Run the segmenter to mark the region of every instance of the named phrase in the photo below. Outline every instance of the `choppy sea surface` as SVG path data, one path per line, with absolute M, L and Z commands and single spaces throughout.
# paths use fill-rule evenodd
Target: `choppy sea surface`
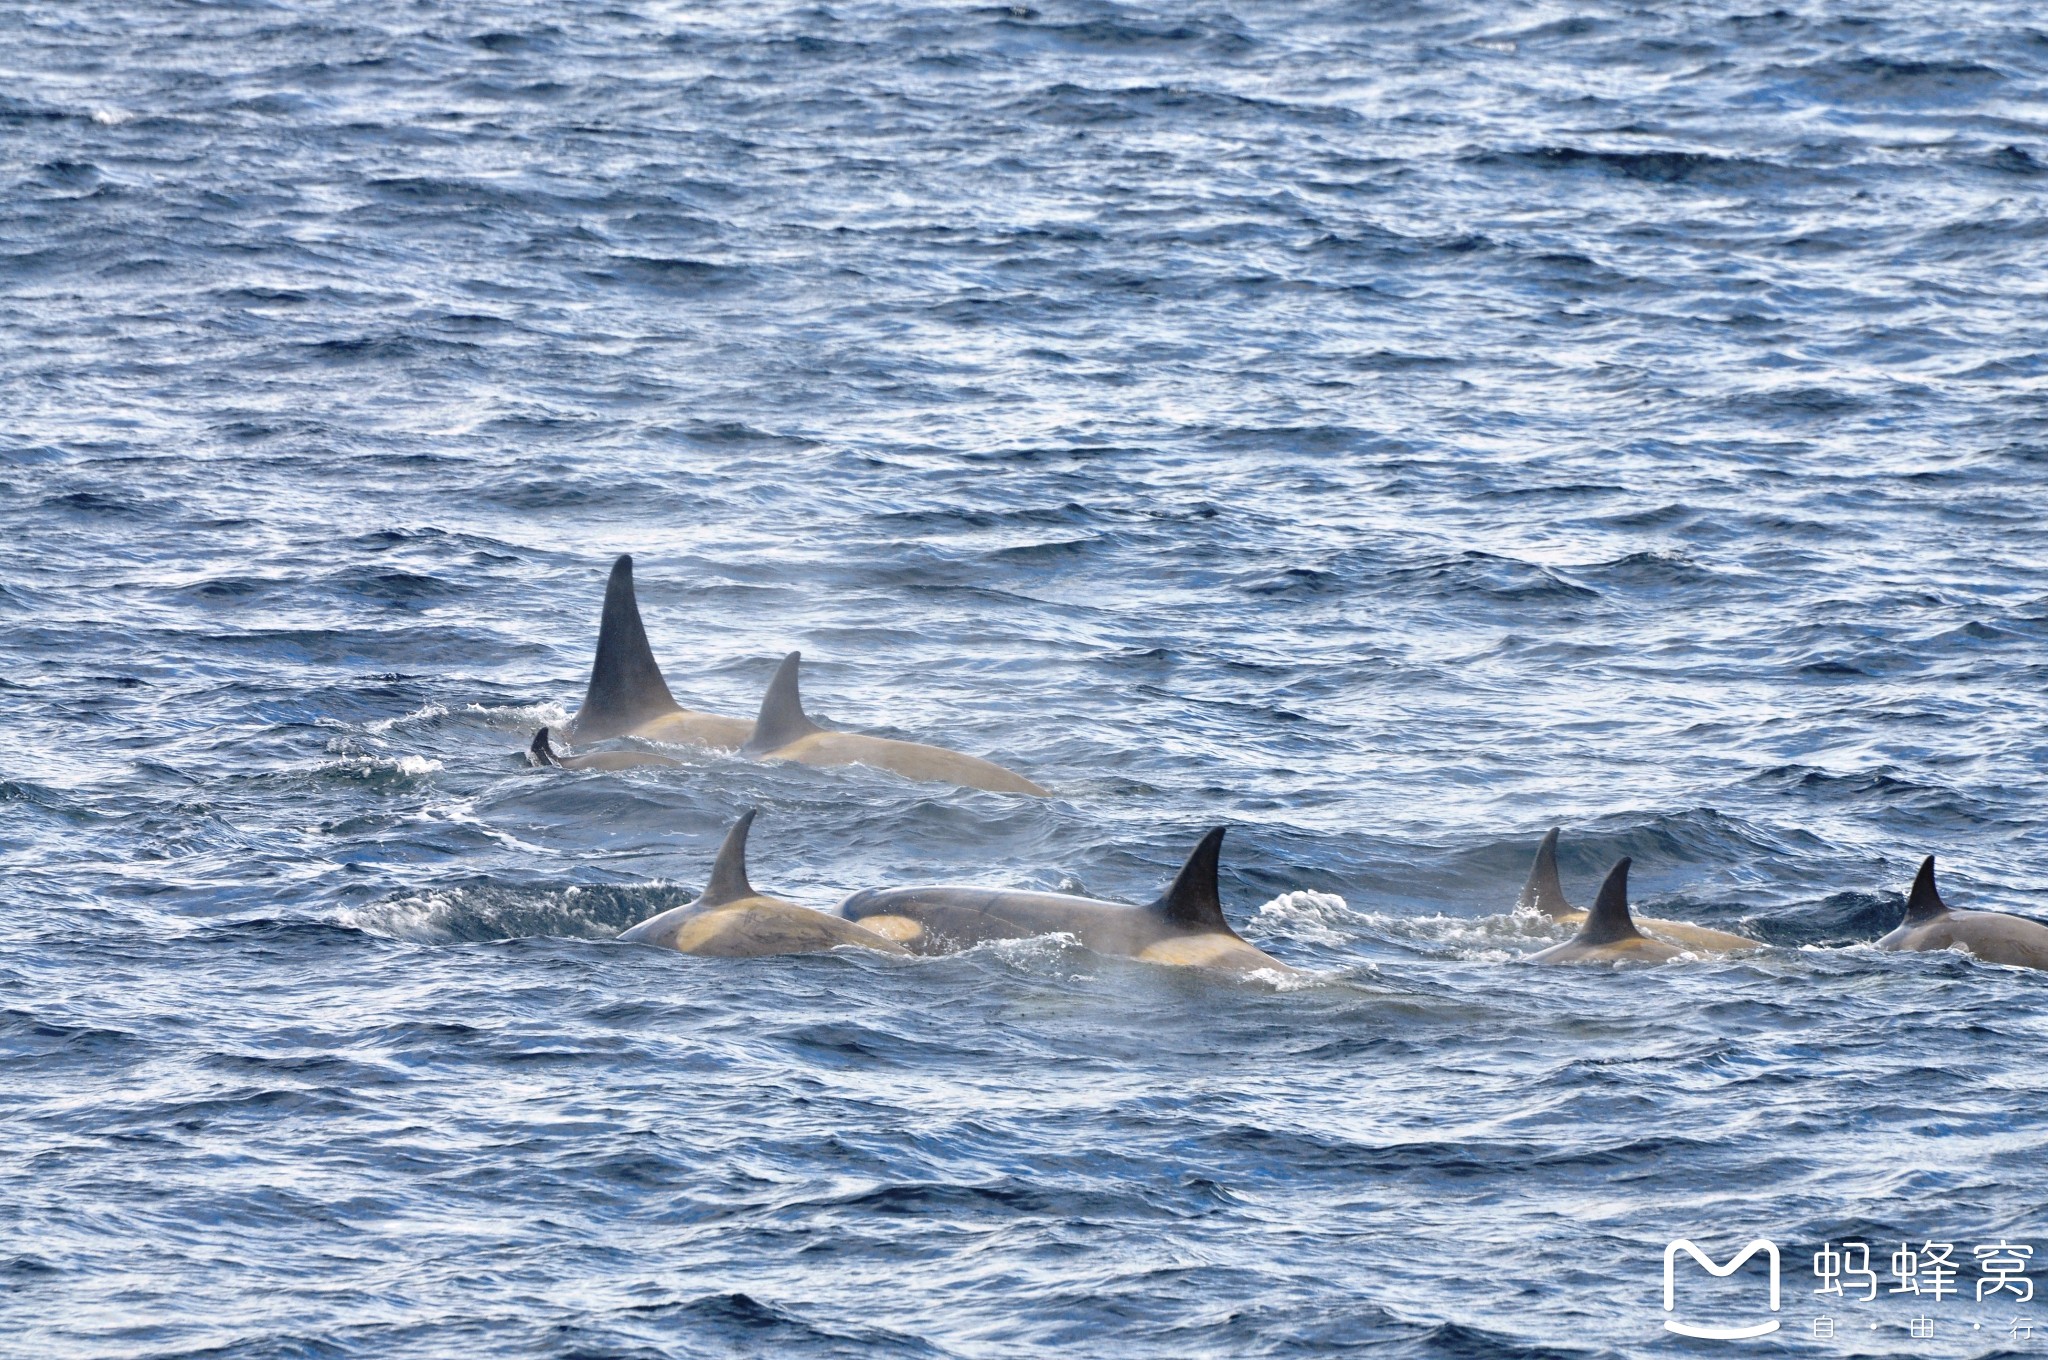
M 1810 1355 L 2048 1354 L 2048 1299 L 1971 1298 L 1977 1243 L 2048 1245 L 2048 977 L 1942 956 L 1875 952 L 1926 852 L 1956 905 L 2048 914 L 2048 20 L 2028 4 L 881 4 L 77 3 L 0 6 L 0 1352 L 12 1356 L 1617 1356 L 1714 1351 L 1663 1332 L 1661 1251 L 1681 1235 L 1723 1257 L 1754 1235 L 1784 1248 L 1784 1329 L 1760 1348 Z M 1248 938 L 1311 976 L 1234 980 L 1104 958 L 1054 937 L 941 958 L 696 959 L 610 941 L 701 885 L 722 830 L 754 805 L 753 881 L 820 908 L 855 889 L 938 879 L 1152 897 L 1205 828 L 1225 824 L 1225 910 Z M 532 772 L 520 749 L 581 696 L 608 565 L 632 552 L 652 645 L 684 703 L 750 715 L 780 653 L 801 647 L 815 717 L 996 757 L 1056 790 L 1045 802 L 685 751 L 679 769 Z M 1512 914 L 1534 842 L 1555 823 L 1576 898 L 1626 853 L 1640 908 L 1758 934 L 1756 956 L 1615 973 L 1518 965 L 1561 933 Z M 1899 1243 L 1955 1243 L 1962 1296 L 1816 1297 L 1811 1254 L 1855 1238 L 1883 1270 Z

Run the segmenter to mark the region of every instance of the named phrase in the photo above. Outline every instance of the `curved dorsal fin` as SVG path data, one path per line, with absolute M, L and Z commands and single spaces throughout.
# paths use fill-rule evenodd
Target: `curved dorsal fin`
M 757 895 L 748 880 L 746 868 L 746 843 L 750 827 L 758 809 L 749 809 L 738 819 L 725 838 L 716 857 L 708 883 L 694 906 L 713 907 Z
M 536 733 L 528 749 L 527 756 L 530 765 L 537 767 L 560 766 L 561 762 L 552 748 L 549 728 L 543 725 Z
M 1934 856 L 1928 855 L 1921 865 L 1908 897 L 1905 920 L 1910 925 L 1930 920 L 1950 910 L 1938 892 L 1935 879 Z
M 1627 879 L 1632 860 L 1625 856 L 1613 866 L 1602 885 L 1597 897 L 1576 937 L 1579 944 L 1598 945 L 1640 938 L 1640 933 L 1634 925 L 1629 909 L 1627 895 Z
M 792 651 L 780 663 L 762 702 L 753 731 L 741 749 L 743 754 L 753 756 L 769 754 L 806 735 L 823 730 L 808 719 L 803 709 L 799 687 L 800 652 Z
M 611 568 L 596 651 L 587 693 L 570 729 L 576 742 L 590 742 L 627 733 L 649 720 L 679 710 L 653 657 L 639 612 L 634 588 L 631 556 L 622 554 Z
M 1165 893 L 1146 908 L 1171 924 L 1192 931 L 1218 931 L 1236 937 L 1222 913 L 1218 883 L 1220 846 L 1226 829 L 1218 826 L 1206 834 L 1194 849 Z
M 1539 846 L 1533 863 L 1518 900 L 1518 910 L 1533 910 L 1553 919 L 1560 918 L 1575 911 L 1563 892 L 1555 853 L 1560 828 L 1553 827 L 1546 834 Z

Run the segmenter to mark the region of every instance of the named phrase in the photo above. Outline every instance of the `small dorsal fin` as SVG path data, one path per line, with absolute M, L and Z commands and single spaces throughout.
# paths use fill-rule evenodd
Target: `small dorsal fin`
M 649 720 L 679 710 L 653 657 L 637 605 L 630 555 L 621 555 L 615 562 L 609 578 L 594 661 L 586 695 L 571 727 L 574 740 L 585 743 L 628 733 Z
M 1192 852 L 1168 890 L 1146 908 L 1176 926 L 1193 931 L 1219 931 L 1236 937 L 1222 913 L 1218 883 L 1220 846 L 1226 829 L 1218 826 L 1206 834 Z
M 713 907 L 756 895 L 748 880 L 746 868 L 746 843 L 750 827 L 758 809 L 748 809 L 738 820 L 727 834 L 716 857 L 709 881 L 694 906 Z
M 1602 945 L 1641 937 L 1633 922 L 1628 905 L 1627 880 L 1632 860 L 1625 856 L 1613 866 L 1603 883 L 1582 927 L 1575 938 L 1579 944 Z
M 1934 856 L 1928 855 L 1921 865 L 1908 897 L 1905 920 L 1909 924 L 1916 924 L 1930 920 L 1950 910 L 1939 894 L 1936 885 Z
M 1553 827 L 1546 834 L 1539 846 L 1533 863 L 1518 900 L 1518 910 L 1533 910 L 1554 919 L 1571 914 L 1574 910 L 1563 892 L 1555 853 L 1560 828 Z
M 792 651 L 780 663 L 762 702 L 753 731 L 740 750 L 747 756 L 764 756 L 782 748 L 806 735 L 823 730 L 808 719 L 803 709 L 799 686 L 800 651 Z
M 530 765 L 537 767 L 561 766 L 561 762 L 552 748 L 549 728 L 543 725 L 536 733 L 528 749 L 527 756 Z

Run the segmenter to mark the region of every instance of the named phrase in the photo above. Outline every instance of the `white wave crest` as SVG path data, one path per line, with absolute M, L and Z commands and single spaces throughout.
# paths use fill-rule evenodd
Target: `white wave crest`
M 488 727 L 495 730 L 519 731 L 529 736 L 537 727 L 546 726 L 558 730 L 568 723 L 572 715 L 559 703 L 550 701 L 536 704 L 507 706 L 490 706 L 474 703 L 465 706 L 464 713 L 480 716 Z
M 1337 946 L 1351 943 L 1356 937 L 1361 918 L 1340 895 L 1305 890 L 1284 893 L 1260 906 L 1255 916 L 1261 934 L 1272 932 L 1306 942 Z
M 1267 986 L 1279 993 L 1321 989 L 1340 980 L 1338 976 L 1321 972 L 1301 971 L 1288 971 L 1261 968 L 1247 972 L 1242 976 L 1247 980 Z
M 1508 962 L 1569 937 L 1574 931 L 1533 913 L 1505 913 L 1476 917 L 1442 915 L 1404 916 L 1376 913 L 1358 913 L 1358 920 L 1375 934 L 1418 951 L 1444 959 L 1489 963 Z
M 447 715 L 448 710 L 441 705 L 430 703 L 411 713 L 373 721 L 365 725 L 365 730 L 374 734 L 384 734 L 400 726 L 428 722 Z
M 445 768 L 440 760 L 416 755 L 389 756 L 344 754 L 324 768 L 352 776 L 372 776 L 382 773 L 393 773 L 408 777 L 422 777 Z M 330 752 L 336 748 L 330 743 Z

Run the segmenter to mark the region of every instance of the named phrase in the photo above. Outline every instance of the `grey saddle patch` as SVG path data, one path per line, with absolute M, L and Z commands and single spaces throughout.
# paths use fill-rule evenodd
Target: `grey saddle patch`
M 576 742 L 590 742 L 625 734 L 655 718 L 679 711 L 653 656 L 637 605 L 630 555 L 617 558 L 609 579 L 589 686 L 571 729 Z
M 800 652 L 792 651 L 780 663 L 763 700 L 753 731 L 741 748 L 742 754 L 752 756 L 769 754 L 805 736 L 824 730 L 807 718 L 803 709 L 799 685 Z
M 1602 945 L 1642 938 L 1631 917 L 1627 897 L 1627 879 L 1632 860 L 1626 856 L 1615 864 L 1604 881 L 1583 925 L 1575 937 L 1578 943 L 1586 945 Z

